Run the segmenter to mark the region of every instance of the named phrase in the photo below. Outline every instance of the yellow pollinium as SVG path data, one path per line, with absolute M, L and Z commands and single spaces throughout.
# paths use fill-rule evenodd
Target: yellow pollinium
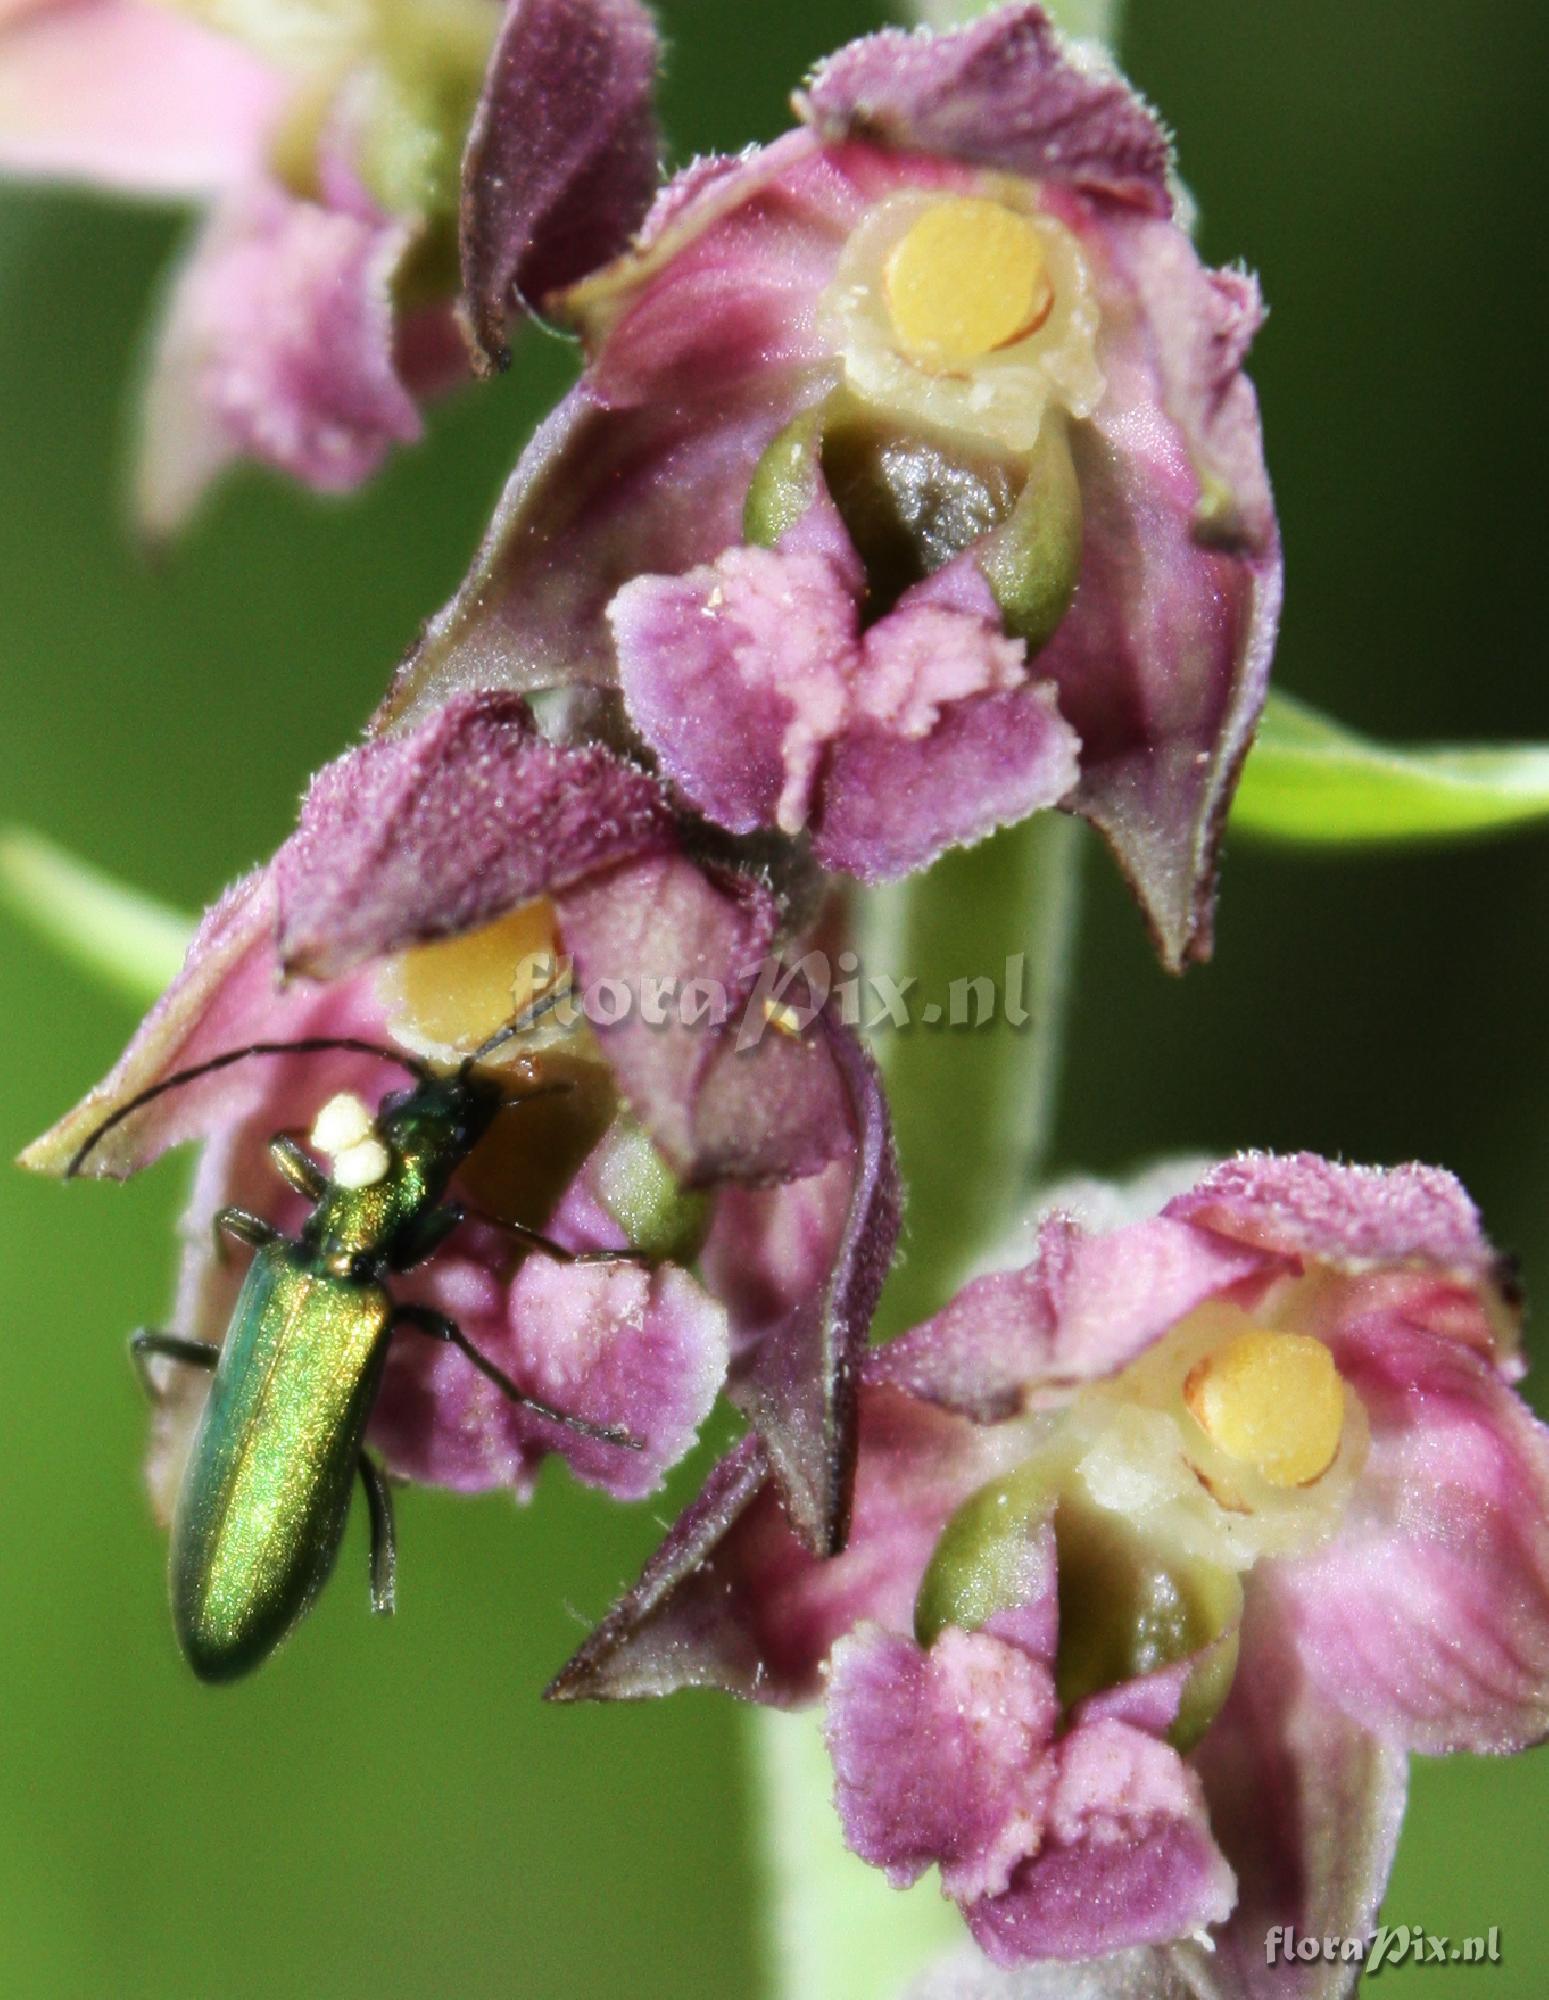
M 899 346 L 909 359 L 930 370 L 944 371 L 977 361 L 1036 330 L 1052 309 L 1054 294 L 1038 232 L 1028 219 L 1000 202 L 980 197 L 953 197 L 928 209 L 893 248 L 884 269 L 884 291 L 889 319 Z
M 1345 1419 L 1345 1389 L 1328 1348 L 1314 1337 L 1255 1329 L 1234 1338 L 1198 1363 L 1188 1376 L 1182 1393 L 1190 1412 L 1213 1442 L 1233 1459 L 1250 1466 L 1271 1486 L 1289 1488 L 1308 1484 L 1326 1471 L 1338 1453 Z
M 546 992 L 560 974 L 560 950 L 552 904 L 540 898 L 471 933 L 414 948 L 401 956 L 393 966 L 393 1012 L 411 1027 L 417 1038 L 452 1049 L 472 1048 L 512 1020 Z

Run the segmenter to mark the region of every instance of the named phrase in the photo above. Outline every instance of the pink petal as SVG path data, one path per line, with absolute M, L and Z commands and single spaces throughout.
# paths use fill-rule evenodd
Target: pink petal
M 1097 1692 L 1078 1703 L 1073 1713 L 1078 1724 L 1105 1718 L 1118 1720 L 1157 1737 L 1165 1736 L 1176 1722 L 1189 1679 L 1237 1643 L 1237 1627 L 1232 1624 L 1216 1641 L 1170 1664 Z
M 642 576 L 626 585 L 609 608 L 623 694 L 631 719 L 683 796 L 715 822 L 738 834 L 774 826 L 795 834 L 813 817 L 828 746 L 849 723 L 850 687 L 861 666 L 855 580 L 825 554 L 733 547 L 711 565 L 678 577 Z
M 826 1735 L 836 1774 L 835 1801 L 848 1847 L 903 1888 L 939 1862 L 943 1891 L 964 1903 L 1003 1893 L 1018 1863 L 1037 1852 L 1043 1841 L 1057 1772 L 1050 1750 L 1060 1713 L 1049 1668 L 987 1633 L 947 1628 L 927 1652 L 902 1635 L 864 1623 L 835 1646 L 830 1667 Z
M 906 152 L 941 155 L 1041 180 L 1102 188 L 1160 216 L 1170 213 L 1168 142 L 1160 126 L 1118 75 L 1086 50 L 1081 61 L 1071 60 L 1040 6 L 1003 6 L 953 35 L 925 36 L 890 30 L 854 42 L 820 66 L 797 108 L 827 143 L 856 137 Z
M 748 383 L 750 377 L 826 368 L 828 356 L 815 309 L 845 241 L 870 204 L 908 182 L 912 171 L 928 182 L 942 177 L 935 166 L 906 167 L 867 147 L 821 149 L 802 131 L 731 161 L 698 162 L 671 184 L 649 217 L 638 251 L 572 294 L 564 304 L 585 335 L 592 358 L 590 377 L 599 400 L 620 408 L 660 399 L 702 402 Z
M 177 277 L 147 388 L 136 501 L 143 526 L 157 534 L 178 527 L 226 456 L 251 455 L 323 491 L 349 490 L 371 476 L 394 444 L 415 440 L 422 430 L 417 408 L 397 369 L 392 285 L 410 234 L 396 223 L 292 198 L 275 187 L 256 182 L 216 210 Z
M 773 825 L 791 834 L 811 822 L 819 860 L 873 882 L 898 876 L 1063 796 L 1077 781 L 1076 741 L 1059 717 L 1052 690 L 1024 688 L 1023 647 L 1005 636 L 994 600 L 970 558 L 912 588 L 864 637 L 859 630 L 860 568 L 835 511 L 824 495 L 777 551 L 741 546 L 681 578 L 642 577 L 627 585 L 610 608 L 623 694 L 632 719 L 682 793 L 717 823 L 741 834 Z
M 1406 1795 L 1407 1759 L 1342 1714 L 1308 1673 L 1274 1582 L 1264 1574 L 1249 1585 L 1240 1661 L 1232 1693 L 1191 1758 L 1204 1784 L 1212 1827 L 1238 1879 L 1238 1903 L 1231 1919 L 1212 1937 L 1212 1949 L 1178 1946 L 1179 1965 L 1196 1976 L 1211 2000 L 1337 2000 L 1353 1988 L 1350 1964 L 1267 1964 L 1266 1941 L 1272 1925 L 1292 1926 L 1299 1936 L 1368 1937 L 1374 1927 L 1396 1848 Z
M 1103 313 L 1098 355 L 1108 389 L 1090 425 L 1072 432 L 1083 503 L 1083 555 L 1076 599 L 1036 664 L 1059 688 L 1061 710 L 1082 740 L 1082 782 L 1073 802 L 1109 839 L 1147 914 L 1164 959 L 1173 969 L 1209 955 L 1216 851 L 1225 814 L 1264 699 L 1280 603 L 1280 555 L 1262 457 L 1256 402 L 1239 365 L 1258 315 L 1239 278 L 1207 271 L 1178 227 L 1070 196 L 1058 210 L 1086 246 Z
M 1499 1277 L 1499 1261 L 1484 1235 L 1476 1209 L 1457 1179 L 1446 1171 L 1414 1164 L 1385 1169 L 1342 1164 L 1307 1153 L 1281 1156 L 1247 1153 L 1212 1169 L 1194 1188 L 1170 1202 L 1165 1213 L 1275 1254 L 1357 1272 L 1381 1265 L 1420 1262 L 1484 1285 Z
M 724 1177 L 755 1180 L 813 1173 L 847 1147 L 849 1129 L 845 1088 L 824 1032 L 815 1024 L 794 1035 L 769 1027 L 751 998 L 779 917 L 772 895 L 750 876 L 714 873 L 676 854 L 643 859 L 572 884 L 555 896 L 561 935 L 573 958 L 590 1017 L 625 1097 L 682 1179 L 696 1185 Z
M 936 604 L 937 576 L 907 592 L 894 611 L 869 631 L 862 646 L 869 675 L 912 671 L 927 656 L 932 676 L 952 678 L 953 690 L 929 699 L 930 725 L 907 729 L 867 720 L 836 742 L 813 846 L 821 862 L 874 885 L 922 869 L 950 847 L 968 845 L 1061 799 L 1079 779 L 1078 741 L 1062 718 L 1052 689 L 1020 685 L 1021 642 L 1006 639 L 991 604 L 978 614 Z
M 350 752 L 319 774 L 308 792 L 297 833 L 276 859 L 282 953 L 288 967 L 328 977 L 363 959 L 476 927 L 535 897 L 556 891 L 618 861 L 667 848 L 673 839 L 671 818 L 654 781 L 599 746 L 566 751 L 540 738 L 523 703 L 496 694 L 449 702 L 418 729 Z
M 289 85 L 284 75 L 241 45 L 152 0 L 48 0 L 0 15 L 0 169 L 9 174 L 69 178 L 133 194 L 177 196 L 213 194 L 258 171 L 270 127 L 282 109 Z
M 659 139 L 652 102 L 658 54 L 655 24 L 639 0 L 509 0 L 471 129 L 464 158 L 461 241 L 465 308 L 474 337 L 489 363 L 505 366 L 507 318 L 621 253 L 646 212 L 657 182 Z
M 1407 1748 L 1429 1753 L 1518 1750 L 1549 1733 L 1549 1434 L 1483 1357 L 1452 1340 L 1416 1330 L 1393 1314 L 1377 1313 L 1348 1325 L 1332 1341 L 1341 1372 L 1364 1404 L 1372 1432 L 1370 1456 L 1333 1543 L 1281 1572 L 1280 1587 L 1295 1640 L 1324 1696 L 1365 1727 Z
M 978 181 L 967 159 L 921 150 L 900 154 L 860 138 L 822 143 L 806 128 L 738 156 L 696 160 L 662 190 L 631 253 L 569 294 L 562 306 L 587 339 L 596 394 L 614 406 L 719 393 L 753 373 L 822 368 L 829 358 L 814 306 L 832 276 L 839 251 L 869 208 L 905 187 L 971 189 Z
M 1285 1156 L 1246 1154 L 1213 1169 L 1194 1187 L 1168 1202 L 1165 1213 L 1301 1266 L 1311 1265 L 1342 1273 L 1346 1282 L 1309 1304 L 1306 1331 L 1332 1338 L 1355 1316 L 1378 1311 L 1400 1315 L 1406 1322 L 1474 1348 L 1511 1379 L 1522 1372 L 1519 1346 L 1521 1303 L 1513 1270 L 1485 1238 L 1474 1206 L 1453 1175 L 1416 1164 L 1384 1169 L 1333 1163 L 1308 1154 Z
M 369 1433 L 392 1469 L 405 1477 L 466 1492 L 506 1485 L 528 1495 L 543 1457 L 557 1452 L 583 1481 L 621 1499 L 640 1499 L 659 1488 L 663 1476 L 689 1449 L 719 1390 L 727 1361 L 725 1315 L 687 1273 L 670 1266 L 649 1270 L 635 1263 L 565 1265 L 537 1252 L 524 1258 L 508 1290 L 485 1259 L 477 1232 L 465 1228 L 425 1270 L 400 1288 L 405 1296 L 450 1314 L 477 1347 L 525 1392 L 590 1423 L 622 1428 L 646 1445 L 640 1452 L 578 1435 L 514 1405 L 457 1351 L 408 1331 L 396 1336 Z
M 938 1405 L 988 1421 L 1014 1413 L 1086 1381 L 1117 1372 L 1197 1305 L 1263 1268 L 1264 1256 L 1251 1249 L 1224 1241 L 1164 1216 L 1090 1236 L 1066 1216 L 1054 1215 L 1040 1229 L 1034 1260 L 1025 1267 L 972 1280 L 938 1315 L 879 1350 L 873 1364 L 878 1377 Z
M 1057 1774 L 1049 1803 L 1046 1837 L 1037 1854 L 1017 1869 L 1006 1892 L 971 1904 L 965 1913 L 976 1942 L 1002 1965 L 1045 1958 L 1084 1959 L 1142 1944 L 1164 1943 L 1226 1918 L 1236 1898 L 1233 1876 L 1212 1837 L 1199 1781 L 1170 1746 L 1120 1721 L 1105 1718 L 1079 1726 L 1061 1739 L 1054 1752 Z
M 282 988 L 274 942 L 275 904 L 271 876 L 261 870 L 239 883 L 204 917 L 182 969 L 142 1023 L 111 1073 L 22 1157 L 25 1164 L 39 1171 L 66 1174 L 80 1147 L 102 1123 L 171 1074 L 259 1040 L 289 1042 L 311 1035 L 381 1035 L 370 996 L 347 984 L 323 987 L 304 981 Z M 329 1092 L 322 1083 L 342 1060 L 373 1095 L 403 1079 L 389 1064 L 326 1054 L 257 1058 L 231 1065 L 168 1093 L 121 1120 L 92 1151 L 81 1170 L 91 1176 L 128 1177 L 177 1144 L 240 1124 L 267 1109 L 278 1119 L 264 1134 L 306 1117 Z

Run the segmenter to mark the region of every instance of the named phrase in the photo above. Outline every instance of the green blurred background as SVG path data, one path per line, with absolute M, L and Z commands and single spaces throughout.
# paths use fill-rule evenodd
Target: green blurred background
M 181 1166 L 122 1189 L 0 1183 L 0 1995 L 230 2000 L 245 1996 L 754 1996 L 759 1984 L 737 1718 L 710 1697 L 621 1712 L 544 1711 L 535 1692 L 651 1544 L 662 1509 L 614 1510 L 553 1473 L 532 1510 L 411 1493 L 401 1502 L 401 1616 L 388 1628 L 366 1619 L 358 1522 L 341 1574 L 300 1641 L 250 1684 L 210 1694 L 180 1668 L 162 1604 L 162 1548 L 138 1488 L 143 1414 L 122 1349 L 127 1328 L 164 1310 Z M 1275 309 L 1255 359 L 1289 554 L 1281 683 L 1370 731 L 1407 738 L 1549 736 L 1543 637 L 1545 381 L 1549 294 L 1542 277 L 1549 17 L 1540 0 L 1132 0 L 1127 65 L 1178 132 L 1208 255 L 1256 265 Z M 322 507 L 255 476 L 233 483 L 160 574 L 135 559 L 117 513 L 127 396 L 143 327 L 180 222 L 63 194 L 8 191 L 0 201 L 0 617 L 3 632 L 2 817 L 30 823 L 178 904 L 194 907 L 284 834 L 305 776 L 355 734 L 401 647 L 455 581 L 517 443 L 569 374 L 568 349 L 529 338 L 511 379 L 456 400 L 360 503 Z M 1367 1160 L 1443 1160 L 1462 1173 L 1539 1298 L 1549 1298 L 1549 837 L 1431 856 L 1330 861 L 1237 845 L 1228 855 L 1217 964 L 1174 984 L 1158 973 L 1110 868 L 1087 855 L 1087 921 L 1059 1137 L 1061 1162 L 1106 1171 L 1157 1149 L 1308 1146 Z M 1502 1927 L 1502 1968 L 1385 1972 L 1421 1992 L 1537 1996 L 1549 1989 L 1549 1918 L 1542 1907 L 1549 1759 L 1421 1767 L 1388 1914 L 1454 1935 Z M 882 17 L 860 0 L 679 0 L 662 8 L 673 43 L 667 106 L 678 156 L 780 130 L 786 89 L 810 60 Z M 0 1152 L 9 1155 L 108 1065 L 131 1018 L 0 916 Z

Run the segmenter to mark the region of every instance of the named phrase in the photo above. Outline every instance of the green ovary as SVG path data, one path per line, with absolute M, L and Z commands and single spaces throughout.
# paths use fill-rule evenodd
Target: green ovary
M 864 565 L 868 584 L 862 617 L 870 623 L 891 609 L 904 592 L 972 547 L 1011 634 L 1026 641 L 1030 657 L 1051 637 L 1074 596 L 1082 552 L 1082 503 L 1066 419 L 1051 411 L 1032 452 L 1022 455 L 975 449 L 974 443 L 899 424 L 842 389 L 794 419 L 769 445 L 755 468 L 744 508 L 743 533 L 752 545 L 774 547 L 816 501 L 820 474 Z
M 916 1600 L 916 1636 L 927 1645 L 949 1624 L 969 1631 L 1034 1596 L 1046 1583 L 1039 1573 L 1048 1548 L 1041 1531 L 1052 1523 L 1058 1599 L 1058 1643 L 1053 1667 L 1059 1700 L 1067 1713 L 1083 1699 L 1195 1656 L 1168 1739 L 1182 1751 L 1196 1742 L 1225 1700 L 1235 1671 L 1242 1597 L 1240 1578 L 1229 1569 L 1159 1546 L 1121 1516 L 1090 1503 L 1070 1477 L 1071 1463 L 1055 1450 L 981 1490 L 959 1508 L 938 1542 Z

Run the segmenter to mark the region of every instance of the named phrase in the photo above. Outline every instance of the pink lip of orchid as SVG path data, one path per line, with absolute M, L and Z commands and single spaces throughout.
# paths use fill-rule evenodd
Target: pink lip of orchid
M 627 1498 L 649 1491 L 687 1448 L 723 1381 L 766 1441 L 800 1534 L 822 1552 L 843 1544 L 853 1472 L 857 1362 L 897 1232 L 897 1196 L 890 1135 L 876 1072 L 851 1034 L 826 1013 L 738 1047 L 740 1018 L 785 918 L 767 885 L 696 859 L 658 781 L 600 746 L 566 750 L 544 741 L 518 698 L 496 695 L 457 700 L 410 732 L 348 754 L 314 780 L 295 836 L 207 915 L 181 972 L 106 1081 L 24 1156 L 24 1164 L 58 1174 L 105 1117 L 172 1072 L 252 1042 L 354 1034 L 451 1061 L 516 1012 L 512 981 L 551 944 L 570 956 L 577 991 L 599 986 L 629 997 L 711 981 L 725 994 L 725 1015 L 614 1005 L 544 1051 L 543 1064 L 574 1085 L 570 1096 L 512 1110 L 501 1123 L 498 1161 L 478 1154 L 468 1170 L 496 1174 L 483 1214 L 513 1213 L 572 1250 L 625 1248 L 640 1176 L 620 1135 L 635 1132 L 656 1164 L 646 1177 L 676 1217 L 699 1188 L 708 1203 L 707 1286 L 688 1274 L 704 1225 L 655 1267 L 560 1265 L 473 1221 L 412 1282 L 531 1393 L 590 1421 L 623 1426 L 648 1442 L 638 1456 L 567 1435 L 492 1400 L 473 1371 L 410 1348 L 392 1356 L 371 1432 L 392 1469 L 457 1488 L 528 1483 L 540 1452 L 560 1449 L 581 1475 Z M 179 1327 L 218 1341 L 231 1307 L 235 1275 L 211 1254 L 209 1217 L 232 1201 L 292 1224 L 296 1210 L 267 1169 L 263 1146 L 274 1131 L 306 1125 L 330 1093 L 347 1089 L 373 1103 L 398 1080 L 374 1059 L 330 1053 L 251 1059 L 161 1096 L 118 1123 L 89 1157 L 89 1171 L 124 1176 L 190 1137 L 208 1140 L 189 1219 Z M 170 1490 L 187 1436 L 189 1404 L 173 1398 L 162 1421 L 157 1490 Z M 511 1196 L 528 1160 L 543 1195 Z
M 1078 1990 L 1097 1996 L 1206 1994 L 1213 2000 L 1328 2000 L 1350 1988 L 1350 1965 L 1266 1965 L 1264 1935 L 1277 1922 L 1304 1934 L 1365 1934 L 1375 1917 L 1403 1815 L 1406 1752 L 1512 1752 L 1549 1731 L 1549 1437 L 1509 1386 L 1519 1372 L 1514 1289 L 1458 1183 L 1435 1169 L 1355 1169 L 1304 1156 L 1247 1155 L 1212 1170 L 1150 1217 L 1089 1233 L 1064 1213 L 1038 1223 L 1030 1263 L 973 1280 L 935 1319 L 866 1357 L 854 1532 L 842 1557 L 814 1564 L 783 1526 L 756 1438 L 724 1459 L 647 1570 L 553 1685 L 556 1698 L 633 1698 L 704 1684 L 777 1705 L 826 1695 L 838 1808 L 850 1846 L 901 1883 L 937 1864 L 983 1955 L 956 1959 L 918 1989 L 933 2000 L 1039 1992 L 1038 1961 L 1091 1959 Z M 1086 1590 L 1082 1532 L 1145 1550 L 1151 1640 L 1094 1673 L 1092 1645 L 1116 1639 L 1111 1582 Z M 1158 1582 L 1220 1588 L 1212 1615 L 1157 1645 Z
M 589 355 L 582 382 L 523 456 L 464 587 L 432 624 L 389 701 L 390 718 L 492 677 L 523 692 L 578 681 L 617 690 L 631 721 L 681 795 L 727 829 L 806 831 L 821 862 L 866 881 L 888 880 L 1045 806 L 1088 816 L 1115 847 L 1171 967 L 1209 954 L 1217 838 L 1266 688 L 1280 593 L 1280 556 L 1252 390 L 1240 368 L 1263 311 L 1251 279 L 1202 267 L 1176 217 L 1164 132 L 1116 73 L 1062 45 L 1038 6 L 1013 4 L 951 35 L 879 33 L 826 61 L 796 102 L 801 128 L 764 150 L 692 166 L 664 191 L 630 254 L 547 306 L 580 327 Z M 900 520 L 877 526 L 877 495 Z
M 82 182 L 118 193 L 203 200 L 209 215 L 172 285 L 143 398 L 135 502 L 139 526 L 157 536 L 180 526 L 213 479 L 237 458 L 253 457 L 323 491 L 347 491 L 370 478 L 393 447 L 420 437 L 419 403 L 478 368 L 506 365 L 508 320 L 545 291 L 574 282 L 627 244 L 657 185 L 658 137 L 651 106 L 658 43 L 640 0 L 473 0 L 448 34 L 454 43 L 487 11 L 488 66 L 472 110 L 455 213 L 444 218 L 370 189 L 369 127 L 360 108 L 371 50 L 352 46 L 345 13 L 320 50 L 294 49 L 283 6 L 263 46 L 220 33 L 153 0 L 12 0 L 0 12 L 0 172 Z M 462 292 L 418 269 L 415 255 L 438 228 L 457 235 Z M 462 133 L 435 133 L 433 139 L 461 145 Z

